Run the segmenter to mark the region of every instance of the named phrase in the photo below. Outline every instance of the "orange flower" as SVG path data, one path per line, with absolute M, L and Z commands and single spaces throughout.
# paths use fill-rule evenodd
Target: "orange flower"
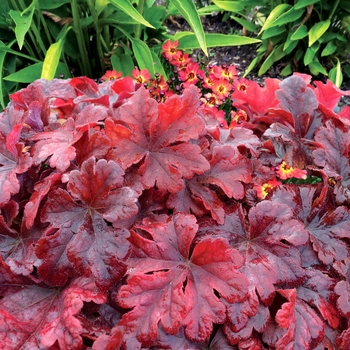
M 171 64 L 177 67 L 183 67 L 191 62 L 192 62 L 192 60 L 189 55 L 190 54 L 186 54 L 181 51 L 178 51 L 173 57 Z
M 222 101 L 218 99 L 218 98 L 215 94 L 211 93 L 206 93 L 200 100 L 205 104 L 210 107 L 218 106 L 223 103 L 222 102 Z
M 238 80 L 235 80 L 233 84 L 234 86 L 234 90 L 237 91 L 237 90 L 245 92 L 248 90 L 248 86 L 250 85 L 251 81 L 247 79 L 243 78 L 242 78 Z
M 273 188 L 277 186 L 283 184 L 275 179 L 273 179 L 262 185 L 255 185 L 254 188 L 257 193 L 258 198 L 261 199 L 265 199 L 265 198 Z
M 184 88 L 188 87 L 193 84 L 196 84 L 199 80 L 199 76 L 203 77 L 203 79 L 205 75 L 203 71 L 199 68 L 199 64 L 196 62 L 192 62 L 186 66 L 183 70 L 179 71 L 179 77 L 183 83 L 184 84 L 182 84 Z
M 163 54 L 167 60 L 172 61 L 175 56 L 177 55 L 179 50 L 177 49 L 178 45 L 178 40 L 173 41 L 167 40 L 162 46 Z
M 203 79 L 203 87 L 207 89 L 212 89 L 213 85 L 214 86 L 216 78 L 215 77 L 213 74 L 209 74 L 208 76 Z
M 231 89 L 232 91 L 232 86 L 229 81 L 228 81 L 224 79 L 219 79 L 215 81 L 213 86 L 212 89 L 213 93 L 216 94 L 219 99 L 223 100 L 229 96 Z
M 240 124 L 245 121 L 248 121 L 248 117 L 247 112 L 242 109 L 237 110 L 239 111 L 231 111 L 231 117 L 230 128 L 234 127 L 235 126 Z
M 219 66 L 214 66 L 213 68 L 213 72 L 216 78 L 221 79 L 231 80 L 232 81 L 238 74 L 235 66 L 232 65 L 228 66 L 224 64 L 225 65 Z
M 276 173 L 280 179 L 285 180 L 289 178 L 293 178 L 306 179 L 307 177 L 307 171 L 292 167 L 287 165 L 285 161 L 284 161 L 277 167 L 276 172 Z
M 151 76 L 149 72 L 146 68 L 141 70 L 141 72 L 136 66 L 135 68 L 132 72 L 132 76 L 138 85 L 139 84 L 143 84 L 149 81 L 151 77 Z
M 113 80 L 115 80 L 121 77 L 122 76 L 122 72 L 116 72 L 116 70 L 107 70 L 103 76 L 100 78 L 104 81 Z

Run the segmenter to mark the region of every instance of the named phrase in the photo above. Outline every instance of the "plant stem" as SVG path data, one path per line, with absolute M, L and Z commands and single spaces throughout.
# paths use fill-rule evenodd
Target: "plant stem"
M 141 33 L 141 23 L 138 23 L 134 25 L 134 38 L 139 39 L 140 39 Z M 143 15 L 144 7 L 144 0 L 139 0 L 139 2 L 137 6 L 137 9 L 140 14 Z
M 340 0 L 336 0 L 333 6 L 332 11 L 329 17 L 330 21 L 331 20 L 339 4 Z
M 81 59 L 81 71 L 83 75 L 90 77 L 92 77 L 91 69 L 89 63 L 88 56 L 84 39 L 84 35 L 81 27 L 78 7 L 77 0 L 71 0 L 71 4 L 73 19 L 73 29 L 76 35 Z
M 96 45 L 98 56 L 99 65 L 100 65 L 101 72 L 105 72 L 104 55 L 101 43 L 101 28 L 99 25 L 98 16 L 94 6 L 94 4 L 92 0 L 87 0 L 88 5 L 93 19 L 94 27 L 95 25 L 96 37 Z

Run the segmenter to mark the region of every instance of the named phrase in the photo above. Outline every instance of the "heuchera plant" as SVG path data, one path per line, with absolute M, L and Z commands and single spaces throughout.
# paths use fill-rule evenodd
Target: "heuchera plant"
M 267 78 L 264 88 L 247 79 L 241 89 L 237 77 L 232 77 L 230 96 L 233 112 L 223 120 L 217 119 L 219 108 L 211 109 L 203 102 L 200 88 L 205 76 L 189 86 L 180 85 L 173 93 L 153 95 L 157 84 L 150 90 L 136 73 L 134 77 L 115 77 L 99 84 L 85 77 L 62 80 L 38 80 L 11 96 L 11 103 L 0 115 L 0 342 L 3 349 L 97 350 L 108 349 L 347 349 L 350 342 L 350 176 L 349 150 L 350 142 L 350 106 L 334 111 L 343 92 L 331 83 L 312 82 L 307 75 L 295 75 L 283 81 Z M 238 113 L 245 118 L 234 118 Z

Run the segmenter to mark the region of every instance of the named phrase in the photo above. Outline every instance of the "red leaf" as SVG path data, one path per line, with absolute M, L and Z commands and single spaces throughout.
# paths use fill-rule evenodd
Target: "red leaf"
M 170 195 L 166 205 L 170 208 L 173 208 L 175 212 L 182 212 L 188 214 L 194 213 L 199 217 L 203 216 L 209 210 L 214 220 L 215 220 L 219 223 L 223 223 L 225 218 L 224 203 L 220 199 L 215 192 L 200 182 L 200 177 L 196 176 L 194 178 L 184 181 L 185 186 L 182 190 Z
M 231 246 L 237 249 L 244 258 L 244 264 L 240 270 L 249 280 L 252 285 L 256 286 L 259 295 L 263 302 L 269 303 L 274 296 L 275 288 L 274 284 L 279 283 L 299 283 L 304 277 L 305 273 L 301 266 L 301 260 L 299 251 L 294 246 L 304 245 L 308 239 L 308 235 L 303 226 L 298 220 L 292 219 L 292 211 L 287 205 L 281 204 L 274 204 L 269 201 L 264 201 L 251 208 L 247 217 L 240 205 L 236 205 L 226 216 L 224 225 L 215 225 L 209 220 L 203 220 L 200 226 L 199 233 L 200 237 L 224 237 L 229 240 Z
M 335 287 L 334 290 L 337 295 L 339 295 L 339 297 L 337 301 L 337 306 L 341 314 L 345 317 L 350 317 L 350 285 L 348 282 L 344 281 L 339 281 Z
M 255 118 L 260 116 L 264 116 L 267 112 L 269 108 L 278 106 L 278 101 L 275 95 L 275 93 L 278 88 L 280 84 L 280 80 L 276 79 L 268 78 L 265 81 L 265 86 L 261 88 L 257 82 L 251 81 L 245 90 L 235 89 L 232 95 L 233 104 L 235 107 L 244 109 L 250 117 L 254 116 Z
M 185 332 L 188 338 L 195 341 L 203 341 L 209 338 L 213 328 L 213 323 L 223 323 L 225 319 L 225 304 L 215 295 L 214 290 L 223 298 L 232 302 L 241 301 L 245 296 L 247 284 L 245 277 L 235 270 L 240 267 L 242 259 L 235 249 L 230 248 L 227 241 L 221 238 L 213 239 L 209 238 L 199 242 L 194 248 L 191 256 L 190 249 L 197 227 L 195 217 L 188 215 L 178 214 L 164 222 L 154 223 L 135 227 L 140 233 L 132 232 L 131 242 L 137 247 L 139 258 L 130 259 L 131 266 L 126 285 L 122 286 L 118 294 L 118 301 L 123 308 L 134 308 L 123 316 L 120 324 L 126 328 L 127 337 L 136 337 L 144 346 L 148 346 L 158 337 L 158 321 L 165 332 L 172 334 L 176 334 L 182 325 L 186 327 Z M 141 232 L 147 232 L 149 239 L 141 236 Z
M 23 144 L 17 142 L 21 131 L 21 126 L 19 125 L 14 127 L 12 131 L 6 137 L 0 133 L 0 206 L 8 202 L 11 196 L 12 195 L 18 193 L 20 189 L 19 180 L 18 182 L 17 174 L 21 174 L 27 171 L 32 164 L 32 159 L 27 152 L 22 153 Z
M 309 232 L 311 241 L 313 248 L 317 253 L 319 258 L 324 264 L 328 264 L 336 260 L 342 260 L 348 257 L 349 251 L 348 245 L 341 238 L 350 238 L 350 210 L 344 206 L 337 206 L 332 203 L 332 199 L 327 193 L 314 200 L 315 187 L 303 187 L 290 185 L 278 188 L 271 199 L 275 202 L 288 204 L 292 208 L 295 215 L 305 225 L 305 229 Z
M 335 279 L 330 278 L 329 276 L 317 270 L 306 270 L 307 277 L 303 285 L 298 287 L 297 292 L 298 298 L 304 301 L 314 308 L 316 307 L 318 309 L 324 320 L 327 320 L 330 326 L 335 329 L 338 328 L 340 320 L 339 319 L 339 314 L 335 306 L 333 301 L 334 297 L 333 289 L 335 284 Z
M 287 302 L 283 303 L 282 308 L 277 311 L 276 317 L 277 327 L 269 327 L 264 334 L 263 339 L 268 345 L 273 346 L 278 350 L 293 349 L 305 349 L 314 348 L 310 345 L 317 345 L 322 342 L 324 335 L 324 325 L 314 310 L 304 302 L 297 298 L 295 288 L 290 290 L 277 290 L 283 297 L 287 299 Z
M 338 104 L 340 98 L 345 95 L 350 95 L 350 92 L 343 91 L 336 87 L 336 85 L 328 79 L 325 85 L 322 81 L 316 81 L 318 80 L 313 81 L 313 83 L 316 87 L 314 89 L 318 102 L 326 107 L 331 110 L 335 110 L 334 109 Z
M 93 301 L 100 304 L 106 302 L 106 298 L 104 294 L 99 293 L 95 285 L 91 280 L 84 278 L 78 278 L 63 290 L 51 289 L 37 286 L 29 284 L 20 286 L 13 284 L 8 284 L 8 293 L 3 293 L 3 297 L 0 301 L 0 343 L 4 349 L 19 349 L 27 350 L 51 347 L 57 341 L 61 350 L 80 350 L 83 345 L 82 339 L 80 335 L 82 328 L 75 316 L 83 306 L 83 301 Z
M 63 172 L 69 168 L 71 161 L 75 159 L 76 153 L 73 144 L 80 139 L 83 134 L 82 131 L 76 131 L 73 119 L 69 118 L 63 126 L 53 131 L 50 131 L 38 133 L 30 138 L 29 141 L 37 141 L 31 149 L 31 154 L 33 158 L 34 164 L 38 165 L 43 162 L 50 156 L 49 164 L 51 167 L 56 168 L 60 171 Z
M 103 121 L 107 118 L 108 114 L 108 108 L 107 108 L 103 106 L 99 105 L 87 104 L 80 113 L 78 113 L 74 119 L 77 130 L 82 130 L 84 131 L 89 129 L 97 125 L 99 124 L 97 123 Z
M 239 344 L 240 348 L 242 344 L 250 341 L 254 334 L 254 330 L 261 333 L 264 331 L 270 318 L 270 312 L 268 308 L 260 302 L 255 292 L 255 286 L 252 286 L 247 300 L 241 303 L 237 303 L 232 305 L 228 305 L 228 316 L 230 321 L 224 325 L 224 333 L 231 344 Z M 234 306 L 238 304 L 238 308 Z
M 107 119 L 105 124 L 106 134 L 112 139 L 112 145 L 119 145 L 108 154 L 107 159 L 113 159 L 125 169 L 136 163 L 142 162 L 139 166 L 139 171 L 142 176 L 142 182 L 146 189 L 156 185 L 158 189 L 175 193 L 183 188 L 183 178 L 191 178 L 195 174 L 201 174 L 209 168 L 209 164 L 201 154 L 199 146 L 190 143 L 189 140 L 198 138 L 199 134 L 204 129 L 204 120 L 197 114 L 198 102 L 197 90 L 193 87 L 180 96 L 175 95 L 166 100 L 164 104 L 159 104 L 149 96 L 148 92 L 142 88 L 137 91 L 134 96 L 129 99 L 127 103 L 120 107 L 118 116 L 124 122 L 115 124 Z
M 316 165 L 322 167 L 327 176 L 334 178 L 337 182 L 335 186 L 335 191 L 338 203 L 342 203 L 349 200 L 348 186 L 350 170 L 348 151 L 350 144 L 350 140 L 348 127 L 343 127 L 327 121 L 326 127 L 321 127 L 315 135 L 315 140 L 323 146 L 323 149 L 319 148 L 313 152 L 314 161 Z
M 101 132 L 96 132 L 92 133 L 91 130 L 84 132 L 83 136 L 73 145 L 76 149 L 76 159 L 77 163 L 81 166 L 84 161 L 93 156 L 97 159 L 100 159 L 104 157 L 110 148 L 111 144 L 109 138 L 105 135 L 101 134 Z
M 105 290 L 122 277 L 126 269 L 124 262 L 128 255 L 129 245 L 127 238 L 129 234 L 126 229 L 116 229 L 107 225 L 104 219 L 113 222 L 121 218 L 128 219 L 139 210 L 135 204 L 137 198 L 135 192 L 127 187 L 121 187 L 123 172 L 117 164 L 111 161 L 100 160 L 95 164 L 95 159 L 92 157 L 83 163 L 81 171 L 75 170 L 70 173 L 67 187 L 73 198 L 66 191 L 59 189 L 51 192 L 42 212 L 41 218 L 43 222 L 50 222 L 53 233 L 47 234 L 38 242 L 37 253 L 38 257 L 44 260 L 38 269 L 40 276 L 47 282 L 53 285 L 64 285 L 71 270 L 70 263 L 80 274 L 93 275 L 99 288 Z M 53 268 L 56 273 L 52 274 Z
M 60 173 L 52 172 L 49 176 L 45 177 L 42 181 L 37 182 L 34 187 L 34 191 L 29 200 L 26 204 L 24 208 L 24 221 L 27 228 L 29 228 L 33 226 L 35 218 L 37 217 L 38 210 L 42 200 L 53 187 L 60 184 L 62 175 Z

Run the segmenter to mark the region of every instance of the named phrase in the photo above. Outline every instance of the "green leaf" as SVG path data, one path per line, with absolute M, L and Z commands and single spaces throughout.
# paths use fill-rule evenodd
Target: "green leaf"
M 39 79 L 40 77 L 43 64 L 44 63 L 40 62 L 29 66 L 18 71 L 5 77 L 4 76 L 4 80 L 15 82 L 24 83 L 31 83 L 35 80 Z
M 327 20 L 326 20 L 319 22 L 312 26 L 308 33 L 309 37 L 309 47 L 314 43 L 327 31 L 330 26 L 331 22 L 328 18 Z
M 1 108 L 4 109 L 5 107 L 4 97 L 3 93 L 4 87 L 5 89 L 3 82 L 3 72 L 4 64 L 6 53 L 7 52 L 0 52 L 0 100 Z
M 340 62 L 338 58 L 336 58 L 337 62 L 337 65 L 330 70 L 329 73 L 329 79 L 339 88 L 341 87 L 343 80 L 343 76 Z
M 118 72 L 122 72 L 124 77 L 125 76 L 131 76 L 132 71 L 135 67 L 135 65 L 131 55 L 127 54 L 115 54 L 111 56 L 111 62 L 113 69 L 117 71 Z
M 306 66 L 310 64 L 313 60 L 316 54 L 320 47 L 320 43 L 318 42 L 316 42 L 310 47 L 306 50 L 304 58 L 304 65 Z
M 158 55 L 152 50 L 151 51 L 151 52 L 154 64 L 154 71 L 164 77 L 164 80 L 167 81 L 168 79 L 167 75 L 164 69 L 163 65 L 162 65 Z
M 109 0 L 95 0 L 95 9 L 97 13 L 97 15 L 100 15 L 105 8 L 107 7 Z
M 283 45 L 278 45 L 280 46 L 276 46 L 269 55 L 261 66 L 258 72 L 258 75 L 261 75 L 265 73 L 272 65 L 283 57 L 285 56 L 285 52 L 283 50 Z
M 302 39 L 308 35 L 308 33 L 306 25 L 301 25 L 291 36 L 291 40 L 298 40 Z
M 21 83 L 26 83 L 28 84 L 40 78 L 43 66 L 43 62 L 39 62 L 41 63 L 37 63 L 33 64 L 5 77 L 4 76 L 4 80 L 9 81 Z M 68 69 L 64 64 L 60 62 L 58 66 L 57 71 L 55 77 L 57 78 L 61 74 L 63 74 L 65 78 L 69 78 L 70 77 L 70 73 Z
M 281 34 L 285 32 L 286 32 L 286 30 L 285 26 L 276 26 L 278 27 L 273 27 L 269 28 L 264 32 L 262 36 L 262 40 L 266 40 L 267 39 Z
M 132 39 L 132 46 L 135 57 L 137 62 L 140 69 L 147 68 L 150 73 L 153 78 L 155 73 L 154 67 L 154 63 L 151 52 L 149 48 L 144 42 L 139 39 Z
M 214 5 L 211 5 L 207 6 L 197 9 L 197 12 L 199 16 L 206 16 L 210 15 L 215 12 L 220 12 L 221 10 L 218 6 Z
M 257 34 L 259 35 L 264 31 L 271 26 L 272 22 L 274 22 L 276 18 L 280 16 L 280 14 L 284 13 L 286 10 L 291 8 L 291 5 L 287 4 L 282 4 L 278 5 L 272 10 L 270 14 L 266 20 L 259 33 Z
M 10 10 L 10 12 L 9 13 L 16 25 L 15 28 L 15 33 L 18 45 L 21 51 L 24 43 L 24 38 L 29 29 L 31 25 L 32 20 L 35 7 L 33 2 L 31 5 L 22 12 L 18 11 Z
M 230 16 L 230 18 L 231 18 L 248 30 L 248 31 L 256 33 L 258 26 L 256 25 L 252 22 L 235 16 Z
M 321 55 L 321 57 L 328 56 L 334 53 L 337 49 L 337 45 L 332 41 L 331 41 L 327 43 L 326 47 L 322 50 Z
M 298 43 L 299 42 L 295 40 L 291 40 L 292 33 L 290 32 L 288 35 L 288 37 L 285 42 L 284 45 L 283 49 L 286 53 L 287 54 L 291 53 L 297 45 Z
M 185 20 L 187 21 L 194 32 L 200 47 L 207 57 L 208 55 L 204 31 L 198 14 L 195 6 L 192 0 L 170 0 L 176 7 Z
M 207 47 L 238 46 L 243 45 L 256 44 L 261 42 L 261 40 L 237 35 L 231 35 L 221 34 L 209 33 L 205 35 L 206 43 Z M 188 49 L 195 49 L 199 48 L 199 44 L 197 39 L 193 33 L 187 33 L 177 38 L 179 41 L 179 49 L 187 50 Z M 176 36 L 173 37 L 176 38 Z
M 134 8 L 129 0 L 109 0 L 109 4 L 110 3 L 131 17 L 139 23 L 151 28 L 155 28 L 148 22 L 147 22 L 137 10 L 138 9 Z
M 291 63 L 288 63 L 280 73 L 280 75 L 284 76 L 288 76 L 292 74 L 293 72 Z
M 58 66 L 66 36 L 68 32 L 72 27 L 64 27 L 61 32 L 59 36 L 59 40 L 51 45 L 46 53 L 42 68 L 41 77 L 42 78 L 49 80 L 53 79 L 55 75 Z
M 259 61 L 259 60 L 261 57 L 261 55 L 259 55 L 254 58 L 246 69 L 244 73 L 243 77 L 246 77 L 250 72 L 255 67 Z
M 301 20 L 305 11 L 304 9 L 295 10 L 294 6 L 293 8 L 292 8 L 286 12 L 280 15 L 276 20 L 271 23 L 271 27 L 274 26 L 278 26 L 292 22 L 293 22 L 299 19 Z
M 321 0 L 301 0 L 297 2 L 298 3 L 294 5 L 294 8 L 297 9 L 303 8 L 315 3 L 319 2 Z
M 0 40 L 0 52 L 6 52 L 22 57 L 35 62 L 40 62 L 40 60 L 39 60 L 34 57 L 32 57 L 28 55 L 22 54 L 22 53 L 11 49 Z
M 243 1 L 225 1 L 213 0 L 214 5 L 215 4 L 221 9 L 225 11 L 233 12 L 237 13 L 243 10 L 245 6 Z
M 69 0 L 38 0 L 40 10 L 50 10 L 58 8 L 70 2 Z
M 320 73 L 324 75 L 328 76 L 328 74 L 325 68 L 320 64 L 319 60 L 315 57 L 313 61 L 308 66 L 310 70 L 311 74 L 316 76 Z

